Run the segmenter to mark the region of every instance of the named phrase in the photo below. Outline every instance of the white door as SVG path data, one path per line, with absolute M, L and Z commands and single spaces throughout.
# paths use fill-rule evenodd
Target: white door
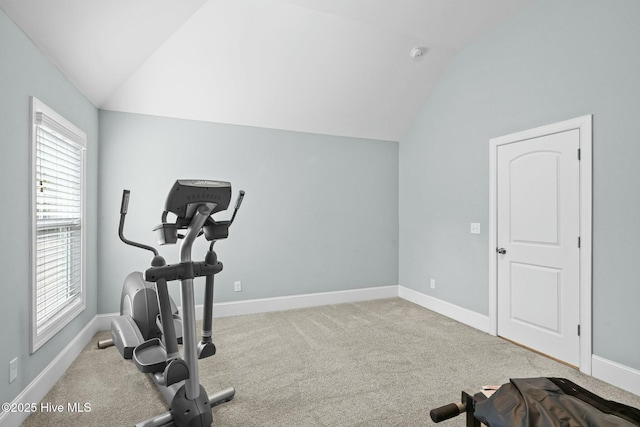
M 580 359 L 579 323 L 580 315 L 580 264 L 579 243 L 580 221 L 580 174 L 579 157 L 580 131 L 574 129 L 497 146 L 497 251 L 498 335 L 536 350 L 578 367 Z

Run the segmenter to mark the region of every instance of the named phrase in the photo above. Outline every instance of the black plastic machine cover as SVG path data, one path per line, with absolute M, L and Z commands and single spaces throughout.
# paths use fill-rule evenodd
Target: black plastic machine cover
M 476 419 L 491 427 L 627 427 L 640 426 L 640 410 L 626 405 L 604 399 L 578 386 L 569 380 L 558 378 L 529 378 L 527 379 L 512 379 L 488 399 L 476 403 L 474 415 Z
M 214 203 L 215 207 L 211 213 L 227 210 L 231 199 L 231 183 L 224 181 L 202 180 L 177 180 L 172 187 L 167 197 L 165 204 L 165 211 L 174 213 L 178 218 L 185 219 L 191 219 L 195 213 L 195 207 L 200 204 L 206 202 Z

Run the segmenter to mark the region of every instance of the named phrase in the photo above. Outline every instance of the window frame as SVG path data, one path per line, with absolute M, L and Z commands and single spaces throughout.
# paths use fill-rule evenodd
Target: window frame
M 31 204 L 30 214 L 31 218 L 31 285 L 30 302 L 31 310 L 30 333 L 30 354 L 34 353 L 43 345 L 86 309 L 86 182 L 87 134 L 74 125 L 35 97 L 31 97 L 30 123 L 31 127 L 30 137 L 31 157 L 30 181 Z M 80 284 L 79 295 L 72 298 L 71 302 L 60 308 L 39 329 L 37 322 L 38 295 L 37 252 L 38 248 L 37 239 L 37 193 L 38 189 L 37 174 L 37 134 L 39 117 L 44 118 L 60 132 L 61 139 L 80 148 L 80 187 Z

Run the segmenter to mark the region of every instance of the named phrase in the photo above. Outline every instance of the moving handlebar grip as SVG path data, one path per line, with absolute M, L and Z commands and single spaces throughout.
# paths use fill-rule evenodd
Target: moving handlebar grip
M 245 194 L 245 193 L 242 189 L 241 191 L 240 189 L 239 194 L 233 214 L 229 222 L 228 226 L 230 226 L 234 221 L 237 213 L 240 207 Z
M 124 230 L 125 218 L 127 213 L 130 196 L 130 191 L 125 189 L 123 192 L 121 207 L 120 211 L 119 236 L 122 241 L 126 244 L 143 249 L 150 251 L 155 255 L 153 256 L 158 256 L 159 254 L 157 250 L 151 246 L 129 240 L 124 236 Z M 162 262 L 164 263 L 164 259 Z
M 238 198 L 236 204 L 235 209 L 237 210 L 239 209 L 245 194 L 244 190 L 240 190 Z
M 120 214 L 127 214 L 128 206 L 130 195 L 130 190 L 129 190 L 124 189 L 123 192 Z
M 457 416 L 466 410 L 465 406 L 461 403 L 451 403 L 438 408 L 434 409 L 430 411 L 430 416 L 434 423 L 438 423 Z

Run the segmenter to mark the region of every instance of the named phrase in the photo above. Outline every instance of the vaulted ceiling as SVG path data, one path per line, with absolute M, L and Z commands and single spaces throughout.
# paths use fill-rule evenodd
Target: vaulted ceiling
M 96 106 L 103 109 L 205 121 L 384 140 L 400 140 L 438 79 L 457 52 L 470 42 L 530 4 L 532 0 L 60 0 L 0 0 L 0 7 Z M 422 47 L 422 55 L 414 59 L 410 53 L 414 47 Z

